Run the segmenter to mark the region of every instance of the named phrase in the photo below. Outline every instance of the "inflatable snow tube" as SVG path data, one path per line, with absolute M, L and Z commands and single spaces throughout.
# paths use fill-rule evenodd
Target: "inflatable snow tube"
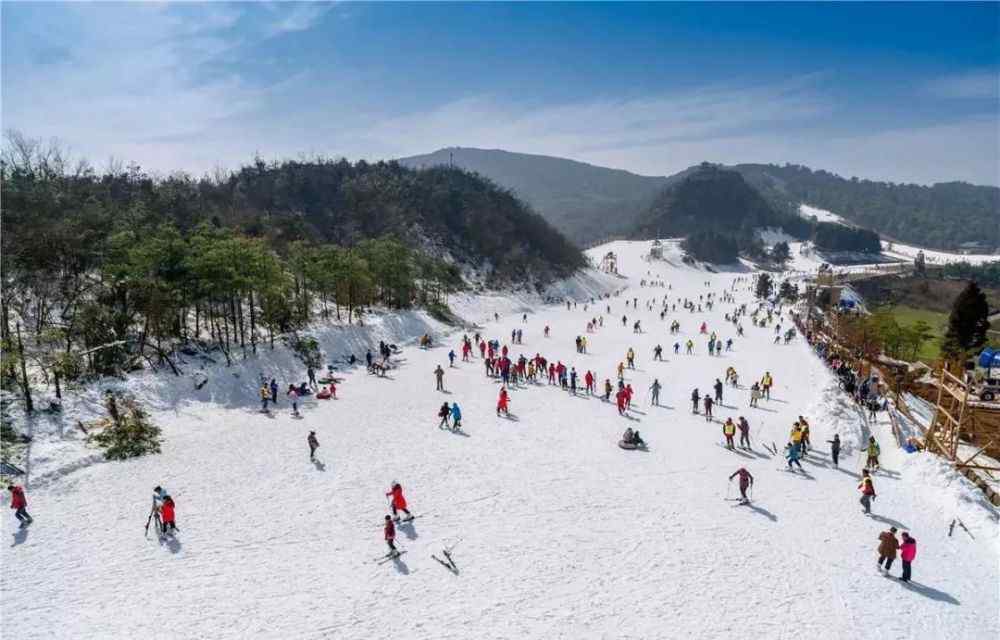
M 646 445 L 637 445 L 633 443 L 628 443 L 624 441 L 619 441 L 618 446 L 623 449 L 628 450 L 646 450 Z

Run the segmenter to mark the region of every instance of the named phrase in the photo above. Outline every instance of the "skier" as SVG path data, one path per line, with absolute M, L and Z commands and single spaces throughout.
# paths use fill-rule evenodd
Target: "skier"
M 444 372 L 443 368 L 438 364 L 434 371 L 434 374 L 436 378 L 436 391 L 444 391 L 443 382 L 443 378 Z
M 763 377 L 761 382 L 761 386 L 763 390 L 763 396 L 768 400 L 770 400 L 770 389 L 773 384 L 773 378 L 768 370 Z
M 805 471 L 799 461 L 799 448 L 790 442 L 786 444 L 785 451 L 786 451 L 785 456 L 788 461 L 788 467 L 791 471 L 793 463 L 798 466 L 800 470 Z
M 414 517 L 408 509 L 407 504 L 401 486 L 398 482 L 393 482 L 390 492 L 385 493 L 387 497 L 391 496 L 391 507 L 394 519 L 399 523 L 398 511 L 403 511 L 407 516 L 406 521 L 412 520 Z
M 307 375 L 310 387 L 314 389 L 318 386 L 316 380 L 315 371 L 311 365 L 307 369 Z
M 694 414 L 699 413 L 700 391 L 696 388 L 691 392 L 692 410 Z
M 706 421 L 711 421 L 713 416 L 712 410 L 714 403 L 713 399 L 707 394 L 705 394 L 703 401 L 705 412 Z
M 461 429 L 461 422 L 462 416 L 461 411 L 457 402 L 453 402 L 451 407 L 452 423 L 452 430 L 457 431 Z
M 881 570 L 884 562 L 884 571 L 887 575 L 896 557 L 899 543 L 895 536 L 897 529 L 893 526 L 887 531 L 881 532 L 878 537 L 879 541 L 878 552 L 879 554 L 878 565 Z
M 656 360 L 662 361 L 662 346 L 659 344 L 657 344 L 654 349 L 654 353 L 653 360 L 658 361 Z
M 811 446 L 810 437 L 810 428 L 808 422 L 801 416 L 799 416 L 799 423 L 801 427 L 802 434 L 801 443 L 803 454 L 806 454 Z
M 731 450 L 735 449 L 734 440 L 736 427 L 730 416 L 724 423 L 722 429 L 726 442 L 726 447 Z
M 164 535 L 178 531 L 175 524 L 175 504 L 171 496 L 164 495 L 160 509 L 160 516 L 162 524 L 162 532 Z
M 270 382 L 271 402 L 276 405 L 277 404 L 277 400 L 278 386 L 276 382 L 276 379 L 272 378 Z
M 863 505 L 865 514 L 871 514 L 871 501 L 877 497 L 868 469 L 864 469 L 862 472 L 862 477 L 861 481 L 858 485 L 858 488 L 862 495 L 859 502 Z
M 650 388 L 651 394 L 651 400 L 652 404 L 658 406 L 659 402 L 659 394 L 661 386 L 657 379 L 654 378 L 654 382 L 652 384 Z
M 267 413 L 268 409 L 268 405 L 270 394 L 268 386 L 266 383 L 263 383 L 259 392 L 262 404 L 261 412 Z
M 550 328 L 547 324 L 544 328 L 544 337 L 546 338 L 550 337 Z
M 508 393 L 505 387 L 502 387 L 499 394 L 497 406 L 496 410 L 498 417 L 502 411 L 507 417 L 509 417 L 509 410 L 508 406 L 509 402 L 509 398 Z
M 902 573 L 900 580 L 904 582 L 909 582 L 911 577 L 911 565 L 916 553 L 916 539 L 911 536 L 906 532 L 902 532 L 903 543 L 900 546 L 900 556 L 902 564 Z
M 590 370 L 587 371 L 584 378 L 586 389 L 588 395 L 592 395 L 595 390 L 595 378 L 593 374 Z
M 837 467 L 839 466 L 839 457 L 841 446 L 839 434 L 835 434 L 834 439 L 827 442 L 831 444 L 831 456 L 834 466 Z
M 750 502 L 747 493 L 747 488 L 752 486 L 754 482 L 754 478 L 745 468 L 741 467 L 729 477 L 730 482 L 731 480 L 738 475 L 739 477 L 739 488 L 741 496 L 741 503 L 745 504 Z
M 722 405 L 723 399 L 723 385 L 721 381 L 717 378 L 714 385 L 715 397 L 715 402 Z
M 750 402 L 749 406 L 755 409 L 758 405 L 759 400 L 762 394 L 761 393 L 760 387 L 758 382 L 754 382 L 751 388 Z
M 610 402 L 610 397 L 613 390 L 613 386 L 610 381 L 610 379 L 606 379 L 604 386 L 604 402 Z
M 441 420 L 438 426 L 439 429 L 449 427 L 449 418 L 451 414 L 451 410 L 448 403 L 444 402 L 439 410 L 438 416 Z
M 21 522 L 20 527 L 23 528 L 29 525 L 33 522 L 33 518 L 27 513 L 26 509 L 27 503 L 25 494 L 23 488 L 19 485 L 11 484 L 7 487 L 11 494 L 11 508 L 15 510 L 15 517 Z
M 384 538 L 390 550 L 388 556 L 394 558 L 400 555 L 394 543 L 395 535 L 395 526 L 392 519 L 389 515 L 385 515 Z
M 310 451 L 310 461 L 315 461 L 315 452 L 319 445 L 318 440 L 316 436 L 315 431 L 310 431 L 308 436 L 307 441 Z
M 867 451 L 867 458 L 865 466 L 866 469 L 877 470 L 879 469 L 879 459 L 880 450 L 879 446 L 875 440 L 874 436 L 870 436 Z
M 577 374 L 575 368 L 576 367 L 572 367 L 570 373 L 570 390 L 573 395 L 576 395 L 577 381 Z
M 450 350 L 448 354 L 449 361 L 450 365 L 448 365 L 452 368 L 454 367 L 454 363 L 456 356 L 456 354 L 454 350 Z
M 627 397 L 627 393 L 625 389 L 621 388 L 616 395 L 616 402 L 619 415 L 625 415 L 626 409 Z
M 751 449 L 749 434 L 750 426 L 747 420 L 743 416 L 739 416 L 738 425 L 740 432 L 740 447 L 749 450 Z

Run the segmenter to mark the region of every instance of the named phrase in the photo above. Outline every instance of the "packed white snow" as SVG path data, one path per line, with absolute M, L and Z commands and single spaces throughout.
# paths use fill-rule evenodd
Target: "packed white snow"
M 1000 254 L 967 254 L 934 250 L 917 247 L 896 242 L 882 241 L 883 253 L 889 256 L 909 260 L 914 260 L 919 252 L 923 251 L 926 263 L 932 265 L 941 265 L 962 262 L 973 264 L 981 264 L 1000 261 Z
M 726 292 L 740 273 L 712 273 L 683 264 L 674 252 L 663 261 L 644 261 L 650 243 L 617 242 L 591 250 L 594 257 L 615 250 L 623 278 L 595 275 L 562 289 L 577 305 L 543 305 L 537 297 L 494 294 L 453 298 L 455 311 L 507 345 L 512 330 L 523 330 L 523 345 L 511 345 L 512 355 L 537 353 L 610 379 L 630 346 L 637 352 L 637 369 L 624 375 L 637 391 L 637 406 L 623 419 L 612 404 L 544 384 L 511 389 L 513 420 L 496 417 L 497 381 L 486 377 L 480 357 L 448 367 L 447 352 L 458 348 L 463 329 L 449 329 L 419 312 L 381 314 L 363 327 L 331 326 L 314 331 L 330 360 L 375 345 L 380 338 L 403 344 L 397 367 L 382 379 L 357 368 L 345 370 L 334 401 L 304 400 L 301 419 L 292 418 L 283 395 L 271 415 L 259 413 L 257 375 L 275 376 L 282 385 L 306 379 L 304 367 L 281 345 L 233 366 L 187 364 L 182 379 L 165 372 L 133 377 L 120 385 L 148 404 L 165 437 L 162 455 L 102 464 L 69 420 L 98 411 L 99 387 L 67 401 L 64 419 L 38 420 L 29 456 L 28 507 L 36 522 L 22 531 L 5 508 L 0 598 L 5 631 L 20 640 L 48 638 L 567 638 L 995 638 L 999 635 L 997 513 L 970 484 L 930 454 L 907 454 L 895 446 L 886 421 L 868 422 L 801 338 L 775 346 L 774 329 L 745 326 L 745 339 L 722 320 L 731 303 L 698 313 L 672 309 L 661 322 L 658 301 Z M 876 570 L 878 534 L 893 524 L 919 541 L 908 586 Z M 406 555 L 380 566 L 385 494 L 393 480 L 400 481 L 417 519 L 397 531 Z M 804 462 L 805 473 L 788 473 L 760 444 L 783 445 L 797 416 L 809 418 L 815 450 Z M 882 444 L 884 470 L 874 477 L 878 495 L 871 518 L 862 514 L 857 491 L 860 446 L 871 432 Z M 174 541 L 142 535 L 155 484 L 175 496 L 179 533 Z M 713 423 L 691 412 L 689 396 L 696 385 L 703 395 L 730 365 L 740 373 L 742 388 L 727 387 Z M 751 420 L 752 453 L 723 449 L 719 418 L 741 415 Z M 772 399 L 751 410 L 746 385 L 769 370 L 775 379 Z M 752 504 L 740 506 L 729 476 L 743 465 L 755 476 Z M 464 432 L 437 429 L 437 409 L 444 402 L 461 404 Z M 733 351 L 709 357 L 700 323 L 734 341 Z M 625 451 L 616 446 L 626 426 L 640 429 L 650 451 Z M 837 469 L 830 462 L 827 440 L 839 432 L 847 448 Z M 451 546 L 458 569 L 454 574 L 430 557 Z M 311 429 L 319 436 L 318 463 L 310 463 L 305 438 Z M 664 385 L 660 406 L 651 406 L 646 392 L 655 377 Z M 673 355 L 673 342 L 693 339 L 695 355 Z M 428 331 L 441 341 L 422 351 L 411 340 Z M 623 295 L 591 305 L 589 296 L 622 287 Z M 444 365 L 446 393 L 436 392 L 432 370 Z M 734 290 L 738 303 L 753 303 L 745 281 Z M 586 334 L 588 354 L 575 353 L 574 337 Z M 587 319 L 601 316 L 604 327 L 587 335 Z M 949 524 L 957 517 L 970 529 L 949 534 Z M 641 280 L 663 280 L 672 287 L 640 287 Z M 664 362 L 651 360 L 655 344 L 664 345 Z M 666 330 L 675 318 L 682 324 L 679 337 Z M 645 332 L 632 333 L 637 318 Z
M 853 226 L 849 222 L 845 221 L 842 217 L 830 211 L 808 205 L 803 203 L 799 207 L 799 214 L 803 217 L 809 218 L 814 217 L 820 222 L 827 222 L 839 224 L 847 226 Z

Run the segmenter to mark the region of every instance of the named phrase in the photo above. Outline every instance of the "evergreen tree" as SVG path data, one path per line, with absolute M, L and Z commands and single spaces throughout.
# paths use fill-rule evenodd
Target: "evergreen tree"
M 778 264 L 782 264 L 790 259 L 791 255 L 789 246 L 787 242 L 782 241 L 777 243 L 772 247 L 771 254 L 771 259 Z
M 960 356 L 964 352 L 981 346 L 985 343 L 989 324 L 988 319 L 989 309 L 985 295 L 974 281 L 970 281 L 966 287 L 956 298 L 953 304 L 942 350 L 948 355 L 954 357 Z
M 770 275 L 766 273 L 761 273 L 758 278 L 756 284 L 755 293 L 758 298 L 766 299 L 771 296 L 774 286 L 773 281 Z

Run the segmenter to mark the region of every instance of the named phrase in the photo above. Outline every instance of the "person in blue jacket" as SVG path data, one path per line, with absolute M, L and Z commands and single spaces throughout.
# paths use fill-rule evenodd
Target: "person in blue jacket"
M 455 350 L 451 350 L 448 355 L 449 360 L 450 364 L 450 367 L 453 367 L 456 356 Z
M 461 422 L 462 416 L 461 411 L 457 402 L 453 402 L 451 407 L 452 423 L 452 429 L 457 430 L 461 428 Z
M 791 470 L 793 463 L 798 466 L 800 470 L 804 470 L 799 460 L 800 456 L 800 451 L 799 447 L 792 444 L 793 443 L 788 443 L 785 448 L 786 450 L 786 457 L 788 460 L 788 466 Z

